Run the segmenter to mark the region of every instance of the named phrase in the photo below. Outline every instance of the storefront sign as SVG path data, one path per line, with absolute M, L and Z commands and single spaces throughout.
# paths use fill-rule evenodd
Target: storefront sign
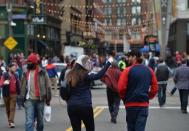
M 32 23 L 35 24 L 45 24 L 45 17 L 41 17 L 35 16 L 32 18 Z

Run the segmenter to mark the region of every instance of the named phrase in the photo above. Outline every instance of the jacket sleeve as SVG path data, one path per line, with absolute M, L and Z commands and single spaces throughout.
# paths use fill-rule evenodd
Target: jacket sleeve
M 22 75 L 20 84 L 21 86 L 21 97 L 25 99 L 26 93 L 27 80 L 26 79 L 26 75 L 25 71 Z
M 119 78 L 118 85 L 118 92 L 121 99 L 124 100 L 126 95 L 126 91 L 128 83 L 128 78 L 129 70 L 132 68 L 129 67 L 125 69 L 121 74 Z
M 21 87 L 20 83 L 21 85 L 20 81 L 19 76 L 15 74 L 16 80 L 16 84 L 17 88 L 16 86 L 17 92 L 17 94 L 20 95 L 21 93 Z
M 49 77 L 47 72 L 45 70 L 45 80 L 46 94 L 46 100 L 50 102 L 51 98 L 51 86 Z
M 111 64 L 110 62 L 107 62 L 105 66 L 96 74 L 92 73 L 92 74 L 87 75 L 87 79 L 90 80 L 97 80 L 101 78 L 105 73 Z
M 178 77 L 177 69 L 176 69 L 174 73 L 173 79 L 175 84 L 177 83 L 177 78 L 178 80 L 177 75 Z
M 3 74 L 0 78 L 0 86 L 2 89 L 3 85 L 3 84 L 5 80 Z
M 151 87 L 149 91 L 149 98 L 152 99 L 155 97 L 158 91 L 158 85 L 156 77 L 154 71 L 151 69 L 150 69 L 152 77 L 151 82 Z

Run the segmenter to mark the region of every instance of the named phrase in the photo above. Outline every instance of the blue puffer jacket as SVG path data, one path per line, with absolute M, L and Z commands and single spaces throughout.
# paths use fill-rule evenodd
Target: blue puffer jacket
M 92 74 L 87 74 L 84 80 L 80 82 L 79 83 L 76 87 L 72 88 L 71 89 L 71 95 L 68 101 L 67 102 L 68 106 L 78 106 L 87 107 L 92 106 L 92 98 L 90 84 L 92 80 L 96 80 L 101 78 L 105 73 L 111 64 L 112 63 L 107 62 L 106 64 L 101 71 L 100 70 L 97 74 L 91 73 Z

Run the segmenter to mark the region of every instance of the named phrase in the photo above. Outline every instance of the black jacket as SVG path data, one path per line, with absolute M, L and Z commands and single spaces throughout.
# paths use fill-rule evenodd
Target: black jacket
M 158 64 L 156 72 L 157 81 L 167 81 L 169 78 L 169 70 L 167 65 L 163 63 L 159 63 L 161 64 Z

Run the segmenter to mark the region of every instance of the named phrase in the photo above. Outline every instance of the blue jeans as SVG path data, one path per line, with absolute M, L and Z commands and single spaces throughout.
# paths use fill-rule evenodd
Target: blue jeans
M 128 131 L 145 131 L 145 128 L 148 115 L 148 107 L 127 107 L 126 110 L 127 114 L 126 117 L 127 127 Z
M 159 85 L 158 96 L 159 105 L 162 106 L 165 104 L 166 100 L 166 90 L 167 84 L 159 84 L 158 87 Z
M 36 126 L 37 131 L 43 131 L 44 127 L 44 103 L 43 101 L 35 100 L 26 100 L 25 105 L 25 114 L 26 118 L 25 127 L 25 131 L 34 131 L 34 123 L 36 119 L 37 121 L 37 128 Z

